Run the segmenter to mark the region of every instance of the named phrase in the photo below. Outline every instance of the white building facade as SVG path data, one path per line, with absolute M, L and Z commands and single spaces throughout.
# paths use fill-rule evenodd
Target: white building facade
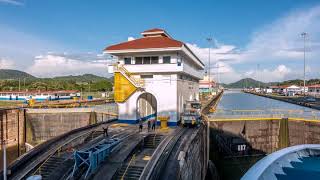
M 119 122 L 132 123 L 137 123 L 139 119 L 146 120 L 160 116 L 165 116 L 169 117 L 168 125 L 176 125 L 180 120 L 180 115 L 183 111 L 185 102 L 189 100 L 199 100 L 199 80 L 203 78 L 204 65 L 198 57 L 183 43 L 173 39 L 163 29 L 153 29 L 142 32 L 142 38 L 110 46 L 105 49 L 105 53 L 113 55 L 118 58 L 118 66 L 128 72 L 122 74 L 129 79 L 131 77 L 137 81 L 141 82 L 138 88 L 122 102 L 118 102 L 119 118 Z

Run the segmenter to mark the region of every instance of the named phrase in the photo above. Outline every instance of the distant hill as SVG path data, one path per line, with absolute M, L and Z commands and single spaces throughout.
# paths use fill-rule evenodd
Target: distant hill
M 83 74 L 85 75 L 79 75 L 75 76 L 71 75 L 69 76 L 60 76 L 52 78 L 54 80 L 70 81 L 83 82 L 94 82 L 106 80 L 109 81 L 110 79 L 104 77 L 98 76 L 91 74 Z
M 94 75 L 92 74 L 88 74 L 73 76 L 74 75 L 66 76 L 61 76 L 50 78 L 38 78 L 24 72 L 16 70 L 0 69 L 0 91 L 9 91 L 21 89 L 36 90 L 77 90 L 86 92 L 111 91 L 113 84 L 113 79 Z M 18 79 L 22 80 L 19 83 Z
M 16 80 L 20 78 L 20 79 L 27 78 L 31 79 L 35 78 L 35 77 L 25 72 L 17 70 L 5 69 L 0 69 L 0 80 L 3 80 L 12 79 Z
M 264 87 L 268 85 L 267 84 L 253 79 L 251 78 L 244 78 L 246 79 L 242 79 L 236 82 L 228 84 L 224 87 L 229 88 L 240 88 L 249 87 L 247 88 L 252 87 L 259 87 L 259 83 L 260 85 L 260 87 Z

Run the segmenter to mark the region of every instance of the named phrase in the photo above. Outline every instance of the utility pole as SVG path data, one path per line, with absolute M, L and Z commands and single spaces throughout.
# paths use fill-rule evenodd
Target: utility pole
M 305 73 L 306 67 L 305 69 L 306 59 L 305 61 L 306 47 L 305 45 L 307 33 L 306 32 L 302 32 L 304 33 L 301 33 L 302 38 L 303 36 L 304 42 L 304 84 L 303 93 L 305 97 L 305 90 L 306 80 Z
M 208 74 L 209 84 L 209 88 L 210 90 L 211 82 L 211 72 L 210 74 L 211 70 L 211 56 L 210 47 L 212 39 L 212 38 L 209 37 L 205 40 L 207 40 L 209 45 L 208 48 L 208 54 L 209 52 L 208 57 Z
M 259 76 L 259 72 L 260 64 L 257 64 L 257 78 L 259 86 L 259 92 L 261 90 L 260 85 L 260 81 L 259 78 L 260 80 Z
M 20 80 L 20 79 L 19 77 L 19 92 L 21 89 L 20 83 L 21 85 Z
M 24 78 L 24 90 L 26 90 L 26 78 Z

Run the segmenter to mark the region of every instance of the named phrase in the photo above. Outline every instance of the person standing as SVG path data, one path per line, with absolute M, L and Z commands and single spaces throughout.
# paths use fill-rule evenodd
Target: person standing
M 147 123 L 148 123 L 148 133 L 150 131 L 151 125 L 151 121 L 149 119 Z
M 107 137 L 108 137 L 108 127 L 107 125 L 105 129 L 103 126 L 104 136 Z
M 143 126 L 143 122 L 140 118 L 139 125 L 139 132 L 142 132 Z
M 155 119 L 152 119 L 152 130 L 155 131 L 156 121 Z

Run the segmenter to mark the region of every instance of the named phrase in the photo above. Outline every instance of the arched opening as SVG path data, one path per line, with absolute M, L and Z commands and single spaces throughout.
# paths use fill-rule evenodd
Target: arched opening
M 144 93 L 140 95 L 137 100 L 137 119 L 140 119 L 145 120 L 150 118 L 158 116 L 157 115 L 157 101 L 154 95 L 153 95 L 149 93 Z

